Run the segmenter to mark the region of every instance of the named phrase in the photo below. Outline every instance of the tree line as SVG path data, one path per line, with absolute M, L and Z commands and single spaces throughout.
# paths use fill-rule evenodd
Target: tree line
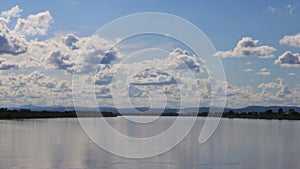
M 42 118 L 67 118 L 86 117 L 115 117 L 116 115 L 110 112 L 104 112 L 98 113 L 100 112 L 82 111 L 78 112 L 72 111 L 65 111 L 61 112 L 55 111 L 34 111 L 27 109 L 11 110 L 7 108 L 0 108 L 0 119 L 23 119 Z

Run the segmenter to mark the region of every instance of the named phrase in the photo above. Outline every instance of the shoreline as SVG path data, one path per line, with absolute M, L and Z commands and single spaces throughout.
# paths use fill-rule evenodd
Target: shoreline
M 31 116 L 25 115 L 25 114 L 20 117 L 4 117 L 0 117 L 0 120 L 22 120 L 41 119 L 54 119 L 73 118 L 103 118 L 127 116 L 146 117 L 159 116 L 157 115 L 131 115 L 110 115 L 102 116 L 97 113 L 99 115 L 95 116 L 79 116 L 75 115 L 73 116 L 61 115 L 41 116 L 43 115 L 35 116 Z M 287 115 L 283 116 L 270 116 L 266 115 L 256 116 L 247 116 L 243 115 L 231 116 L 222 115 L 221 119 L 240 119 L 259 120 L 277 120 L 282 121 L 280 120 L 300 121 L 300 115 L 292 116 Z M 162 117 L 188 117 L 205 118 L 208 116 L 196 115 L 176 115 L 178 116 L 172 115 L 162 115 L 164 116 L 159 115 Z M 209 118 L 216 118 L 219 116 L 209 116 Z M 1 112 L 0 115 L 1 116 Z
M 212 113 L 204 112 L 200 113 L 186 112 L 182 113 L 174 112 L 164 112 L 160 114 L 140 114 L 130 113 L 123 115 L 119 113 L 103 111 L 101 113 L 93 111 L 66 111 L 62 112 L 56 111 L 32 111 L 28 109 L 12 110 L 5 108 L 0 108 L 0 120 L 5 120 L 16 119 L 14 120 L 23 119 L 34 119 L 57 118 L 92 118 L 107 117 L 130 116 L 157 116 L 178 117 L 176 116 L 183 117 L 217 117 L 233 119 L 254 119 L 277 120 L 300 120 L 300 114 L 292 109 L 287 112 L 280 110 L 277 112 L 273 112 L 269 110 L 265 112 L 235 112 L 231 110 L 227 112 L 219 113 Z

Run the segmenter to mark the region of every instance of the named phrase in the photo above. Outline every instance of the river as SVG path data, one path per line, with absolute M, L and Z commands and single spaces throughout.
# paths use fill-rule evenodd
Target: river
M 185 139 L 179 144 L 168 152 L 154 157 L 142 159 L 134 159 L 126 158 L 114 155 L 100 148 L 88 137 L 82 129 L 77 118 L 65 118 L 63 119 L 45 119 L 23 120 L 0 120 L 0 169 L 112 169 L 159 169 L 163 168 L 168 169 L 276 169 L 293 169 L 300 168 L 300 121 L 295 121 L 232 119 L 222 119 L 217 129 L 210 139 L 202 145 L 197 142 L 204 118 L 198 118 L 195 125 Z M 123 118 L 107 118 L 110 124 L 122 133 L 137 137 L 156 134 L 173 122 L 175 117 L 162 117 L 153 128 L 145 130 L 141 127 L 128 124 L 130 122 Z M 188 118 L 180 117 L 183 122 L 189 122 Z M 92 123 L 94 119 L 87 119 Z

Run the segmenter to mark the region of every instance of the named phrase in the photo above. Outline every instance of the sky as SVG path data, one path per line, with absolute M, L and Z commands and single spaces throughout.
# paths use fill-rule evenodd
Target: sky
M 0 12 L 0 106 L 20 106 L 29 104 L 47 106 L 56 105 L 73 106 L 73 96 L 78 96 L 82 106 L 89 106 L 88 91 L 72 91 L 72 81 L 73 73 L 81 74 L 80 79 L 87 89 L 93 89 L 99 106 L 115 106 L 114 99 L 121 102 L 120 106 L 128 106 L 128 103 L 123 103 L 123 98 L 130 97 L 129 103 L 135 106 L 162 106 L 162 102 L 169 107 L 175 107 L 182 103 L 195 103 L 200 101 L 202 106 L 208 106 L 211 100 L 212 90 L 210 86 L 212 82 L 202 61 L 189 47 L 173 39 L 154 35 L 146 35 L 134 37 L 125 40 L 120 44 L 111 48 L 115 44 L 121 39 L 106 39 L 95 34 L 97 30 L 114 20 L 127 15 L 144 12 L 156 12 L 172 14 L 189 21 L 205 33 L 216 49 L 213 56 L 221 60 L 224 67 L 226 81 L 216 81 L 216 91 L 226 90 L 226 107 L 242 107 L 252 105 L 272 105 L 299 106 L 300 98 L 300 21 L 300 2 L 283 0 L 225 1 L 184 1 L 172 0 L 130 1 L 126 2 L 119 0 L 61 0 L 54 3 L 50 1 L 43 2 L 33 1 L 0 1 Z M 120 80 L 128 82 L 129 86 L 123 90 L 119 87 L 112 91 L 113 78 L 121 70 L 132 77 Z M 138 53 L 144 57 L 133 56 L 137 62 L 125 60 L 129 55 L 137 51 L 154 47 L 166 50 L 150 54 L 146 52 Z M 194 78 L 184 75 L 188 70 L 192 70 Z M 151 69 L 148 65 L 159 65 L 161 69 Z M 196 81 L 199 86 L 195 89 L 191 84 Z M 182 89 L 188 90 L 184 95 L 178 91 Z M 97 67 L 97 73 L 92 71 L 93 66 Z M 123 84 L 115 80 L 116 86 Z M 174 77 L 169 73 L 174 71 Z

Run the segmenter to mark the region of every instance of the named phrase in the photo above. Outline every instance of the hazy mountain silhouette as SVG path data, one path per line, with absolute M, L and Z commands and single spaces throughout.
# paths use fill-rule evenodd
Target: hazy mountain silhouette
M 122 108 L 118 109 L 113 107 L 99 107 L 98 110 L 103 111 L 117 113 L 120 111 L 125 114 L 127 113 L 138 112 L 142 114 L 143 112 L 146 113 L 163 113 L 161 112 L 167 113 L 178 112 L 179 110 L 180 109 L 172 108 L 168 108 L 164 109 L 160 108 L 154 108 L 150 110 L 149 107 L 136 107 L 135 109 L 131 108 Z M 282 111 L 288 111 L 289 109 L 293 109 L 298 112 L 300 112 L 300 107 L 292 106 L 246 106 L 248 107 L 240 108 L 224 108 L 224 112 L 228 112 L 228 111 L 232 110 L 236 112 L 265 112 L 268 110 L 272 110 L 273 112 L 277 112 L 280 107 L 284 110 Z M 72 111 L 76 109 L 72 106 L 68 106 L 66 107 L 61 105 L 49 106 L 37 106 L 29 104 L 30 105 L 26 105 L 18 107 L 9 107 L 9 109 L 13 109 L 17 110 L 22 109 L 28 109 L 34 111 L 55 111 L 57 112 Z M 195 108 L 186 108 L 182 109 L 182 112 L 193 113 L 197 111 L 200 113 L 207 112 L 209 111 L 209 107 L 200 107 L 199 109 Z M 98 109 L 96 108 L 82 107 L 78 107 L 77 110 L 92 111 L 94 111 Z

